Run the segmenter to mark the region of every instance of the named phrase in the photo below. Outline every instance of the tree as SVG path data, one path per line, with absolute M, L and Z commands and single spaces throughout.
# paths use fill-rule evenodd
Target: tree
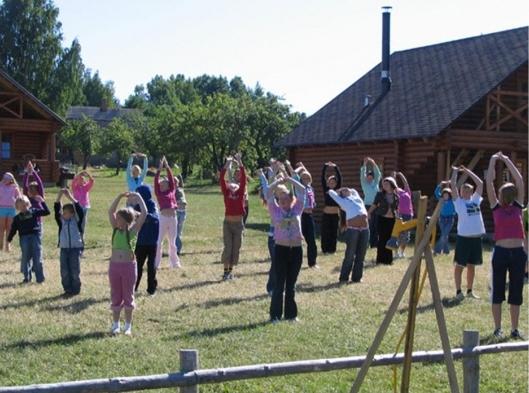
M 98 152 L 108 158 L 114 154 L 118 162 L 116 169 L 116 175 L 119 175 L 121 164 L 126 158 L 135 148 L 135 144 L 133 132 L 132 130 L 124 119 L 115 117 L 108 126 L 100 131 L 100 144 Z
M 89 106 L 100 106 L 106 104 L 108 108 L 113 108 L 120 104 L 115 97 L 114 83 L 110 81 L 103 83 L 97 70 L 93 75 L 90 69 L 85 71 L 83 79 L 83 92 L 86 98 L 86 104 Z
M 45 103 L 50 103 L 50 78 L 54 73 L 62 53 L 61 43 L 62 39 L 61 24 L 58 20 L 59 10 L 54 5 L 52 0 L 4 0 L 0 5 L 0 66 L 15 79 Z
M 83 169 L 87 169 L 86 168 L 92 155 L 98 152 L 100 144 L 100 140 L 101 130 L 97 123 L 91 119 L 83 115 L 81 120 L 68 121 L 68 123 L 61 131 L 59 135 L 59 142 L 61 146 L 69 151 L 73 161 L 73 156 L 76 151 L 80 152 L 82 156 L 82 161 Z

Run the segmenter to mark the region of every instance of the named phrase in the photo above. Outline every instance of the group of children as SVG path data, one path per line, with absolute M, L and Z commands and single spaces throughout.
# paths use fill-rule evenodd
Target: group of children
M 112 253 L 109 266 L 109 278 L 113 316 L 112 333 L 120 333 L 120 312 L 125 309 L 125 334 L 131 334 L 135 292 L 140 284 L 144 266 L 147 261 L 147 292 L 154 296 L 157 286 L 156 271 L 160 266 L 163 240 L 168 238 L 170 267 L 181 267 L 182 234 L 187 205 L 181 177 L 175 177 L 166 159 L 162 157 L 154 177 L 154 194 L 158 203 L 154 201 L 151 188 L 143 182 L 148 170 L 148 159 L 143 153 L 131 154 L 127 167 L 127 192 L 121 193 L 111 205 L 108 214 L 112 230 Z M 392 264 L 394 256 L 388 245 L 396 220 L 406 221 L 413 218 L 412 192 L 405 176 L 400 172 L 384 178 L 376 162 L 367 156 L 359 170 L 363 197 L 353 188 L 343 187 L 340 168 L 331 161 L 323 165 L 321 177 L 324 203 L 321 225 L 321 251 L 325 254 L 335 253 L 338 239 L 347 244 L 338 280 L 342 283 L 362 281 L 365 257 L 368 247 L 376 247 L 376 264 Z M 311 174 L 300 161 L 294 169 L 290 163 L 271 159 L 270 165 L 258 171 L 262 199 L 270 215 L 268 242 L 271 264 L 266 288 L 271 298 L 270 319 L 274 323 L 282 319 L 298 321 L 295 288 L 303 258 L 302 242 L 306 242 L 308 267 L 317 269 L 317 249 L 313 213 L 316 203 Z M 505 299 L 506 275 L 509 274 L 509 299 L 511 318 L 511 337 L 520 337 L 518 323 L 527 258 L 527 228 L 523 227 L 524 182 L 519 171 L 508 157 L 499 152 L 491 157 L 486 180 L 488 200 L 492 208 L 495 228 L 491 286 L 492 310 L 495 327 L 494 335 L 501 338 L 501 304 Z M 449 234 L 457 216 L 457 236 L 454 259 L 454 276 L 457 300 L 464 297 L 461 287 L 462 271 L 467 268 L 467 297 L 478 298 L 473 289 L 475 266 L 482 264 L 482 237 L 485 231 L 480 205 L 482 201 L 483 181 L 468 168 L 454 166 L 450 180 L 439 183 L 434 194 L 443 204 L 439 220 L 440 236 L 434 250 L 435 254 L 449 253 Z M 27 166 L 21 191 L 12 173 L 5 173 L 0 184 L 0 249 L 8 251 L 14 236 L 18 231 L 22 253 L 21 268 L 24 283 L 30 282 L 34 272 L 37 283 L 46 280 L 42 262 L 42 217 L 51 214 L 44 197 L 44 189 L 38 173 L 30 162 Z M 61 282 L 66 295 L 76 295 L 81 291 L 80 260 L 83 254 L 86 223 L 90 205 L 89 193 L 95 181 L 87 171 L 81 171 L 72 181 L 72 189 L 60 189 L 54 204 L 54 214 L 58 227 L 58 244 L 60 255 Z M 228 158 L 220 173 L 220 187 L 224 197 L 225 213 L 223 225 L 222 280 L 233 280 L 233 269 L 238 264 L 248 207 L 247 175 L 240 153 Z M 502 185 L 496 192 L 495 177 L 497 162 L 503 162 L 514 181 Z M 400 232 L 395 258 L 403 257 L 410 236 L 409 232 Z M 475 185 L 464 183 L 458 186 L 459 174 L 471 179 Z M 135 158 L 143 160 L 143 168 L 133 164 Z M 126 206 L 118 209 L 121 199 L 126 199 Z

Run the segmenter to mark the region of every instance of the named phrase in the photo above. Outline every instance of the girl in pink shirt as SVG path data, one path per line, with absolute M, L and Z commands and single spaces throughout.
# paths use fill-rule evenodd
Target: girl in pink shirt
M 403 188 L 397 187 L 396 191 L 398 198 L 398 218 L 404 221 L 410 221 L 413 217 L 412 192 L 410 188 L 406 178 L 402 172 L 398 172 L 395 177 L 396 181 L 400 179 L 403 185 Z M 404 252 L 406 247 L 410 240 L 410 231 L 404 231 L 400 233 L 398 241 L 399 247 L 396 258 L 404 258 L 405 254 Z
M 21 194 L 19 187 L 12 173 L 6 172 L 3 176 L 0 182 L 0 251 L 4 250 L 4 243 L 5 245 L 5 251 L 10 252 L 10 246 L 8 242 L 4 242 L 4 238 L 9 234 L 13 220 L 16 214 L 15 203 L 17 199 Z
M 86 171 L 80 171 L 74 178 L 71 183 L 74 199 L 78 201 L 81 206 L 83 210 L 84 214 L 82 225 L 83 234 L 85 233 L 85 229 L 87 218 L 88 213 L 88 209 L 90 209 L 90 202 L 89 193 L 93 186 L 95 182 L 93 177 Z

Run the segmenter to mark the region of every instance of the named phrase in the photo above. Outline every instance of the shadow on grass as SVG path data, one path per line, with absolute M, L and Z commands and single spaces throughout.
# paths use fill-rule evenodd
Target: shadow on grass
M 210 254 L 219 254 L 223 251 L 218 249 L 214 249 L 212 250 L 200 250 L 188 252 L 184 251 L 182 254 L 182 256 L 191 255 L 200 255 L 205 254 L 203 255 Z
M 0 290 L 3 289 L 15 288 L 21 286 L 21 284 L 19 283 L 14 283 L 10 282 L 12 283 L 4 283 L 0 284 Z
M 296 285 L 296 291 L 299 292 L 309 293 L 316 292 L 320 292 L 334 289 L 343 286 L 340 282 L 334 282 L 324 285 L 300 284 Z
M 36 349 L 51 346 L 57 345 L 66 346 L 74 344 L 83 341 L 93 339 L 98 339 L 103 338 L 109 336 L 109 334 L 105 332 L 92 332 L 85 334 L 74 334 L 61 337 L 53 339 L 48 339 L 32 341 L 24 340 L 19 341 L 3 346 L 4 350 L 7 349 L 22 349 L 31 348 Z
M 212 300 L 201 303 L 195 304 L 196 307 L 208 309 L 226 305 L 228 306 L 232 305 L 236 305 L 242 303 L 262 300 L 269 298 L 268 294 L 263 294 L 259 295 L 245 297 L 235 298 L 228 298 Z
M 44 310 L 49 311 L 63 311 L 67 312 L 71 314 L 76 314 L 81 312 L 96 304 L 103 303 L 110 303 L 110 299 L 106 298 L 100 299 L 89 298 L 81 300 L 68 304 L 60 305 L 50 305 L 45 307 Z
M 486 345 L 503 343 L 513 340 L 509 337 L 508 333 L 505 337 L 499 338 L 495 337 L 493 333 L 490 334 L 484 337 L 479 339 L 479 345 Z M 460 344 L 460 347 L 463 347 L 463 344 Z
M 443 308 L 450 308 L 455 307 L 461 304 L 462 300 L 458 300 L 456 297 L 448 298 L 444 297 L 441 301 L 443 306 Z M 417 313 L 422 313 L 434 310 L 434 305 L 435 304 L 431 303 L 430 304 L 417 307 Z M 399 310 L 399 314 L 403 314 L 408 312 L 408 307 Z
M 249 229 L 264 232 L 268 233 L 268 232 L 270 229 L 270 224 L 268 223 L 251 223 L 247 222 L 247 223 L 245 226 L 246 229 Z
M 31 307 L 48 302 L 59 300 L 64 298 L 62 294 L 51 296 L 45 298 L 41 298 L 27 301 L 17 303 L 13 303 L 5 304 L 0 305 L 0 310 L 13 309 L 25 307 Z
M 210 337 L 219 335 L 232 333 L 239 332 L 243 332 L 258 328 L 269 324 L 269 321 L 262 321 L 253 323 L 236 325 L 232 326 L 228 326 L 216 328 L 193 330 L 185 333 L 179 336 L 176 336 L 175 339 L 179 339 L 199 337 Z
M 157 290 L 162 293 L 167 292 L 171 292 L 183 290 L 194 289 L 206 286 L 220 283 L 222 281 L 219 277 L 219 280 L 210 280 L 194 282 L 173 287 L 169 288 L 161 288 Z

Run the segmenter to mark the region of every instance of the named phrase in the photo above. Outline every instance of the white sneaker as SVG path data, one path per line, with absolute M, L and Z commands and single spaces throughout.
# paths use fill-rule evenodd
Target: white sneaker
M 111 330 L 111 333 L 114 335 L 116 335 L 120 333 L 120 323 L 118 322 L 113 322 Z
M 131 336 L 132 334 L 132 327 L 130 323 L 125 323 L 125 327 L 124 334 L 128 336 Z

